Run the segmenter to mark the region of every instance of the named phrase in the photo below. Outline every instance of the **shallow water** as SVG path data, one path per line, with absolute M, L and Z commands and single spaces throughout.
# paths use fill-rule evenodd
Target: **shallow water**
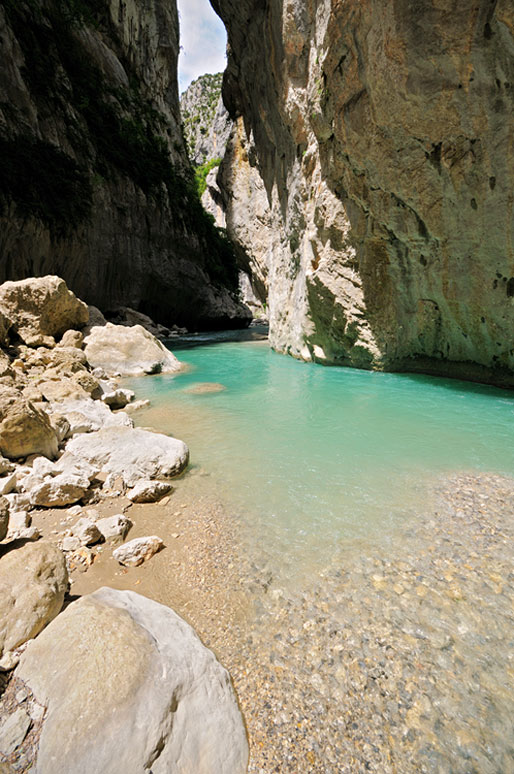
M 228 501 L 239 512 L 256 554 L 262 553 L 275 571 L 285 566 L 287 578 L 300 560 L 303 577 L 308 570 L 305 561 L 317 570 L 339 544 L 357 539 L 393 541 L 397 532 L 427 495 L 426 484 L 439 474 L 466 469 L 514 474 L 514 402 L 512 394 L 489 387 L 431 377 L 377 373 L 302 363 L 272 352 L 263 341 L 212 343 L 182 350 L 173 349 L 190 370 L 178 376 L 156 376 L 130 382 L 139 397 L 150 398 L 153 407 L 137 415 L 138 424 L 154 426 L 185 440 L 190 445 L 192 464 L 209 472 Z M 218 385 L 200 392 L 203 383 Z
M 221 342 L 208 338 L 201 346 L 172 349 L 189 366 L 186 374 L 131 380 L 139 398 L 150 398 L 153 406 L 137 414 L 137 422 L 183 438 L 191 448 L 193 473 L 182 483 L 199 492 L 214 491 L 221 499 L 241 541 L 236 590 L 247 598 L 249 612 L 245 625 L 223 626 L 203 632 L 232 675 L 245 716 L 251 742 L 251 774 L 315 772 L 322 774 L 506 774 L 514 771 L 514 700 L 513 696 L 514 568 L 514 402 L 512 393 L 456 381 L 420 376 L 384 374 L 304 364 L 271 352 L 265 342 Z M 223 599 L 230 597 L 230 581 L 222 573 L 218 582 Z

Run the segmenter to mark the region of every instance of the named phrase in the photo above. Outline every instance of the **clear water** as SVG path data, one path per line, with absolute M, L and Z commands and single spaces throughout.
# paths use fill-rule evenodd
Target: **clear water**
M 307 364 L 273 353 L 265 342 L 212 342 L 173 351 L 190 369 L 179 376 L 157 376 L 130 381 L 139 398 L 150 398 L 152 407 L 137 415 L 138 424 L 152 426 L 186 440 L 191 450 L 192 465 L 206 471 L 241 520 L 255 555 L 293 579 L 294 568 L 301 565 L 304 576 L 306 560 L 315 570 L 337 547 L 349 541 L 391 541 L 413 513 L 425 505 L 430 481 L 443 472 L 474 470 L 514 474 L 514 401 L 512 393 L 474 384 L 424 376 L 377 373 Z M 204 382 L 223 384 L 223 391 L 198 394 L 187 391 Z

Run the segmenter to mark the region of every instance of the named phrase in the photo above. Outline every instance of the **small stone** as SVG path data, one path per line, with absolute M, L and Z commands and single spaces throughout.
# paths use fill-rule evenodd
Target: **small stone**
M 132 526 L 132 521 L 122 514 L 117 514 L 97 521 L 96 525 L 103 536 L 105 540 L 119 538 L 124 539 Z
M 7 718 L 2 723 L 0 727 L 0 751 L 3 755 L 8 756 L 18 747 L 22 744 L 32 723 L 30 716 L 23 709 L 19 709 Z
M 96 524 L 90 518 L 82 517 L 72 528 L 72 534 L 79 540 L 81 544 L 85 546 L 94 544 L 102 539 L 102 535 Z
M 35 527 L 32 526 L 27 528 L 16 531 L 12 536 L 13 539 L 28 540 L 36 541 L 40 538 L 40 534 L 39 530 Z
M 31 518 L 27 511 L 16 511 L 11 513 L 9 517 L 9 531 L 13 532 L 30 527 L 31 525 Z
M 137 566 L 141 564 L 163 548 L 164 546 L 163 540 L 156 536 L 139 537 L 128 542 L 113 551 L 113 557 L 121 564 L 125 566 Z
M 145 503 L 156 502 L 173 490 L 173 488 L 171 484 L 158 481 L 148 480 L 140 480 L 133 488 L 127 492 L 127 496 L 132 502 L 141 503 Z
M 75 551 L 80 548 L 80 540 L 77 538 L 79 537 L 71 536 L 63 538 L 61 544 L 62 550 L 66 552 Z

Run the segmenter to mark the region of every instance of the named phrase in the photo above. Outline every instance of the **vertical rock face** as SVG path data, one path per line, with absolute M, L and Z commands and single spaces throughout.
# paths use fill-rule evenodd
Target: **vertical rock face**
M 241 307 L 229 291 L 237 291 L 237 268 L 227 243 L 205 218 L 193 185 L 181 128 L 177 83 L 178 21 L 176 3 L 163 0 L 141 3 L 134 0 L 19 0 L 0 0 L 0 53 L 3 64 L 0 75 L 0 282 L 57 273 L 79 297 L 106 310 L 125 305 L 147 312 L 164 324 L 179 323 L 194 327 L 217 327 L 249 320 L 249 312 Z
M 508 0 L 467 0 L 457 3 L 357 0 L 312 3 L 307 0 L 237 0 L 211 0 L 228 30 L 230 54 L 224 81 L 224 99 L 232 115 L 241 117 L 222 171 L 226 192 L 237 196 L 227 210 L 227 226 L 268 280 L 272 346 L 307 359 L 364 367 L 430 371 L 505 384 L 514 384 L 514 260 L 512 244 L 514 163 L 513 156 L 514 11 Z M 254 241 L 254 207 L 270 228 L 259 229 L 260 243 Z M 246 185 L 252 191 L 246 202 L 238 206 L 237 192 Z M 267 200 L 252 182 L 260 175 Z
M 181 96 L 180 103 L 184 132 L 190 158 L 193 163 L 199 165 L 214 159 L 221 159 L 225 152 L 225 148 L 232 126 L 231 120 L 221 98 L 222 73 L 208 74 L 196 78 Z

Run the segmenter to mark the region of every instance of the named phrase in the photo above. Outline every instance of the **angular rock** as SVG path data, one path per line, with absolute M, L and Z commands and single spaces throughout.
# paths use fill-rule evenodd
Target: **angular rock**
M 16 466 L 12 461 L 7 459 L 3 457 L 0 457 L 0 475 L 3 476 L 14 471 Z
M 134 375 L 146 373 L 171 373 L 180 370 L 180 363 L 166 347 L 140 325 L 129 327 L 108 323 L 102 327 L 94 327 L 85 340 L 85 353 L 88 361 L 93 368 L 100 367 L 107 373 L 117 373 L 121 375 Z
M 11 459 L 15 459 L 37 453 L 52 458 L 56 456 L 58 448 L 56 434 L 46 413 L 37 409 L 31 402 L 26 400 L 15 390 L 9 389 L 0 392 L 0 450 L 3 455 Z
M 102 534 L 97 525 L 90 519 L 83 517 L 72 527 L 72 533 L 74 537 L 78 538 L 80 544 L 85 546 L 92 545 L 98 542 L 102 539 Z
M 134 398 L 134 392 L 127 389 L 119 388 L 113 391 L 105 393 L 101 396 L 102 401 L 113 410 L 125 408 Z
M 124 540 L 132 525 L 131 520 L 123 514 L 117 514 L 112 516 L 100 519 L 96 522 L 96 525 L 105 540 L 117 539 L 118 538 Z
M 63 279 L 51 275 L 43 277 L 26 279 L 15 282 L 6 282 L 0 286 L 0 309 L 12 322 L 12 328 L 28 346 L 36 346 L 44 342 L 46 337 L 60 336 L 69 328 L 82 327 L 87 323 L 88 317 L 87 306 L 82 302 L 68 289 Z
M 125 566 L 138 566 L 150 558 L 164 547 L 163 541 L 157 536 L 147 536 L 134 539 L 120 546 L 113 551 L 113 557 L 121 564 Z
M 10 715 L 2 720 L 0 724 L 0 753 L 7 757 L 23 742 L 31 725 L 32 721 L 30 717 L 25 710 L 20 708 Z
M 141 399 L 143 400 L 138 400 L 128 404 L 124 409 L 126 413 L 131 414 L 149 406 L 150 406 L 150 400 L 146 399 Z
M 30 489 L 30 503 L 35 506 L 54 507 L 59 507 L 73 504 L 82 498 L 89 487 L 90 483 L 88 477 L 66 473 L 61 473 L 54 477 L 48 477 L 42 482 L 36 485 Z
M 9 519 L 9 532 L 14 533 L 25 529 L 30 527 L 31 523 L 31 518 L 27 511 L 15 511 L 10 514 Z
M 159 481 L 145 480 L 140 480 L 131 490 L 127 492 L 127 498 L 133 502 L 138 503 L 147 503 L 156 502 L 169 493 L 173 488 L 171 484 Z
M 140 479 L 167 479 L 179 474 L 188 464 L 189 451 L 185 443 L 177 439 L 137 428 L 133 429 L 125 427 L 110 427 L 92 433 L 77 435 L 67 443 L 66 450 L 96 466 L 103 471 L 122 476 L 128 486 L 134 486 Z
M 36 636 L 61 610 L 68 583 L 68 576 L 63 554 L 55 545 L 44 542 L 26 544 L 9 550 L 0 557 L 0 655 L 17 647 L 26 641 Z
M 111 410 L 100 401 L 88 398 L 83 400 L 69 401 L 64 401 L 58 405 L 49 407 L 49 411 L 51 415 L 55 412 L 60 416 L 65 417 L 70 426 L 69 434 L 73 435 L 79 433 L 87 433 L 107 427 L 118 426 L 133 427 L 133 422 L 126 414 L 113 414 Z
M 16 473 L 11 473 L 6 476 L 0 477 L 0 495 L 10 494 L 16 487 L 17 479 Z
M 135 774 L 151 771 L 155 774 L 244 774 L 248 759 L 248 749 L 244 725 L 227 672 L 199 639 L 191 627 L 170 609 L 132 592 L 104 588 L 71 604 L 25 651 L 14 675 L 25 681 L 39 703 L 47 707 L 40 738 L 35 774 L 84 774 L 93 772 Z
M 78 537 L 72 536 L 68 536 L 63 538 L 61 542 L 61 547 L 63 551 L 68 552 L 75 551 L 80 548 L 81 543 Z

